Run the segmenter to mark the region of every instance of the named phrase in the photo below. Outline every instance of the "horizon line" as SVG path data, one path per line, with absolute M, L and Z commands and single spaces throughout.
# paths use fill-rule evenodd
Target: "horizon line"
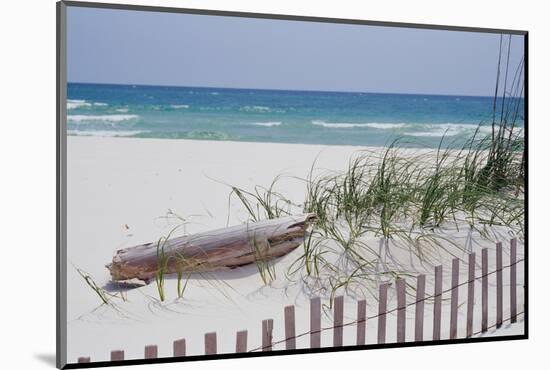
M 494 98 L 494 95 L 479 95 L 457 94 L 433 93 L 424 93 L 394 92 L 357 91 L 327 90 L 295 89 L 269 88 L 234 87 L 208 86 L 174 85 L 166 84 L 124 83 L 87 82 L 79 81 L 67 81 L 67 84 L 101 85 L 124 86 L 156 87 L 179 88 L 203 88 L 216 89 L 239 90 L 250 90 L 273 91 L 287 91 L 310 92 L 328 93 L 369 94 L 403 95 L 414 95 L 437 96 L 467 97 Z M 517 98 L 519 97 L 508 97 L 511 98 Z M 524 99 L 525 98 L 521 97 L 519 98 Z

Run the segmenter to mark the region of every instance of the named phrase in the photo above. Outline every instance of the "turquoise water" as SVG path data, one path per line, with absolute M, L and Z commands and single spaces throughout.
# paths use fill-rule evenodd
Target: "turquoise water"
M 396 138 L 400 138 L 411 145 L 437 146 L 443 135 L 449 144 L 459 146 L 474 133 L 479 124 L 481 134 L 490 133 L 493 97 L 483 97 L 327 92 L 181 87 L 84 84 L 70 83 L 68 87 L 67 118 L 69 135 L 94 136 L 244 141 L 344 145 L 386 145 Z M 521 128 L 523 121 L 522 115 L 517 123 Z M 523 112 L 523 101 L 520 101 L 520 112 Z

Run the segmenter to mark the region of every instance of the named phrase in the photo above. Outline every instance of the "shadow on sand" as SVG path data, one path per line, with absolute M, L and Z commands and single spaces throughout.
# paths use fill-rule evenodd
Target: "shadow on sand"
M 254 264 L 250 264 L 244 266 L 236 267 L 232 269 L 223 270 L 208 272 L 197 272 L 190 274 L 185 274 L 184 279 L 194 281 L 198 280 L 205 281 L 227 281 L 237 279 L 245 278 L 258 273 L 258 267 Z M 154 280 L 147 283 L 142 281 L 134 280 L 130 281 L 110 281 L 102 287 L 104 290 L 111 293 L 124 292 L 143 287 L 149 283 L 154 283 Z M 177 274 L 169 274 L 164 277 L 165 280 L 177 280 Z

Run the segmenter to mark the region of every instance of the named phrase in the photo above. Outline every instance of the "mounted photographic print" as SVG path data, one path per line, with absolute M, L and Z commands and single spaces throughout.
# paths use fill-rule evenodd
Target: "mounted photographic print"
M 527 338 L 527 213 L 527 32 L 321 18 L 90 3 L 60 2 L 58 8 L 58 368 L 69 368 L 331 351 L 338 347 L 348 350 Z

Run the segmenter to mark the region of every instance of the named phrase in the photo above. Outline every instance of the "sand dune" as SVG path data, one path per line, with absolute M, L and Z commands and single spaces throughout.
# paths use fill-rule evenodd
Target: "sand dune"
M 230 185 L 251 189 L 256 185 L 268 186 L 276 175 L 285 174 L 279 185 L 294 203 L 301 204 L 306 193 L 304 179 L 316 159 L 318 169 L 343 170 L 359 147 L 199 141 L 81 137 L 68 137 L 68 360 L 73 363 L 78 356 L 91 356 L 92 361 L 108 360 L 110 350 L 125 349 L 126 359 L 143 358 L 143 345 L 155 344 L 159 345 L 159 357 L 171 356 L 173 339 L 186 338 L 188 354 L 203 354 L 203 334 L 215 330 L 218 334 L 218 349 L 220 353 L 234 351 L 236 330 L 249 330 L 249 348 L 259 347 L 261 320 L 271 318 L 275 320 L 274 340 L 284 338 L 283 307 L 289 304 L 296 304 L 297 334 L 309 330 L 309 298 L 302 282 L 289 282 L 285 277 L 285 270 L 301 252 L 300 247 L 275 263 L 277 279 L 269 286 L 264 285 L 254 264 L 233 270 L 191 276 L 183 298 L 177 299 L 177 279 L 168 276 L 166 283 L 167 302 L 159 302 L 155 284 L 126 291 L 127 303 L 115 298 L 116 307 L 102 306 L 98 296 L 77 273 L 76 268 L 84 270 L 93 277 L 97 284 L 113 294 L 118 294 L 118 287 L 109 284 L 109 274 L 105 267 L 117 249 L 157 240 L 168 233 L 177 223 L 171 212 L 189 221 L 179 232 L 193 233 L 243 223 L 248 217 L 237 201 L 229 202 Z M 423 266 L 406 251 L 395 248 L 392 252 L 395 259 L 409 270 L 430 275 L 432 266 Z M 347 295 L 345 302 L 345 321 L 355 320 L 356 304 L 354 297 Z M 467 244 L 468 231 L 464 229 L 448 232 L 457 242 Z M 355 344 L 355 327 L 344 327 L 344 344 Z M 388 319 L 388 342 L 395 341 L 395 319 L 391 314 Z M 480 239 L 470 247 L 477 253 L 484 247 L 495 248 L 492 242 Z M 375 325 L 368 324 L 367 343 L 376 342 Z M 425 333 L 431 333 L 431 306 L 427 304 Z M 367 301 L 367 316 L 374 315 L 377 309 L 377 301 Z M 322 345 L 330 346 L 332 342 L 331 330 L 322 333 Z M 461 304 L 459 312 L 459 330 L 464 327 L 466 308 Z M 442 255 L 441 262 L 446 266 L 445 277 L 450 273 L 450 256 Z M 522 324 L 506 329 L 506 335 L 522 333 Z M 412 339 L 414 321 L 408 316 L 407 326 L 408 338 Z M 309 336 L 297 339 L 297 348 L 309 346 Z M 443 321 L 442 338 L 448 337 L 448 321 Z M 518 284 L 522 284 L 523 264 L 518 264 Z M 465 302 L 466 286 L 459 290 L 460 303 Z M 481 310 L 476 306 L 475 327 L 479 326 Z M 480 284 L 476 282 L 476 304 L 480 301 Z M 490 295 L 490 311 L 494 313 L 495 297 Z M 465 279 L 466 266 L 461 264 L 461 281 Z M 448 303 L 445 299 L 443 318 L 448 317 Z M 518 259 L 523 257 L 523 244 L 519 244 Z M 523 291 L 518 289 L 518 302 L 523 303 Z M 323 318 L 323 326 L 330 326 L 329 316 Z M 494 267 L 494 253 L 490 252 L 490 267 Z M 394 297 L 391 293 L 389 307 L 395 306 Z M 507 230 L 495 230 L 505 238 Z M 428 293 L 433 289 L 429 278 Z M 376 244 L 376 236 L 371 236 L 371 242 Z M 284 349 L 283 345 L 277 345 L 273 349 Z M 507 273 L 503 285 L 508 286 Z M 495 320 L 491 313 L 490 323 Z

